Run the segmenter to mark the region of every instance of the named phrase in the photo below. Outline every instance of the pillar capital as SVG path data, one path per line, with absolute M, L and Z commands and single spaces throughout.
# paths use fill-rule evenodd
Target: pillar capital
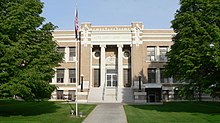
M 117 44 L 118 49 L 119 47 L 123 48 L 123 44 Z
M 106 45 L 105 44 L 101 44 L 100 47 L 102 48 L 106 48 Z

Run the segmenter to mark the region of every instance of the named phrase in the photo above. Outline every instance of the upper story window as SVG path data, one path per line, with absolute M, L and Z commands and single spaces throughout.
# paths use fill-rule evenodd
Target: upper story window
M 161 83 L 169 83 L 169 78 L 166 78 L 165 75 L 165 69 L 164 68 L 160 68 L 160 79 Z
M 93 52 L 93 56 L 95 59 L 99 59 L 101 54 L 100 51 L 101 50 L 96 50 Z
M 69 69 L 69 82 L 71 83 L 75 83 L 76 81 L 76 73 L 75 69 Z
M 74 57 L 76 57 L 76 48 L 74 47 L 69 47 L 69 61 L 74 61 Z
M 52 78 L 51 78 L 47 81 L 50 83 L 52 83 Z
M 148 68 L 148 83 L 156 83 L 156 68 Z
M 156 60 L 155 55 L 156 54 L 155 51 L 156 47 L 154 46 L 148 46 L 147 49 L 147 61 L 155 61 Z
M 57 48 L 59 53 L 63 53 L 63 61 L 65 58 L 65 47 L 59 47 Z
M 63 83 L 64 81 L 64 69 L 57 69 L 57 83 Z
M 159 60 L 163 62 L 167 62 L 167 59 L 166 54 L 168 51 L 168 46 L 160 46 L 159 49 L 160 55 L 159 56 Z
M 124 83 L 124 87 L 131 87 L 131 78 L 130 69 L 123 69 L 123 75 Z
M 100 69 L 94 69 L 94 78 L 93 76 L 94 80 L 93 79 L 94 82 L 94 87 L 99 87 L 100 85 Z
M 129 50 L 125 50 L 123 53 L 124 58 L 127 59 L 130 57 L 130 51 Z

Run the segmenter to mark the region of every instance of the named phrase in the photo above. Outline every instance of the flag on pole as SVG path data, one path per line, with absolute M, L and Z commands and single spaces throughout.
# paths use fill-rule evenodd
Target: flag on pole
M 78 19 L 78 8 L 76 3 L 75 12 L 75 36 L 77 40 L 78 38 L 78 32 L 79 28 Z
M 78 21 L 78 13 L 77 0 L 75 0 L 76 4 L 75 5 L 75 34 L 77 42 L 76 43 L 76 58 L 77 58 L 75 63 L 76 73 L 76 97 L 75 102 L 76 106 L 75 104 L 76 108 L 76 116 L 78 116 L 78 32 L 79 28 Z

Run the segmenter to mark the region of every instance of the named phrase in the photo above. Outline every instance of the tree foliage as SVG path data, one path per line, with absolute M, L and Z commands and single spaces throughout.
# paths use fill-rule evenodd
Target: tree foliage
M 62 55 L 57 52 L 56 47 L 57 46 L 56 42 L 52 40 L 52 31 L 56 28 L 51 23 L 43 24 L 44 18 L 39 15 L 42 13 L 43 4 L 38 0 L 0 0 L 0 97 L 15 96 L 13 95 L 19 96 L 26 100 L 40 99 L 50 97 L 52 91 L 54 91 L 55 87 L 49 84 L 49 80 L 53 77 L 54 73 L 53 67 L 54 69 L 62 59 Z
M 176 80 L 181 81 L 187 82 L 191 86 L 186 86 L 192 90 L 196 90 L 199 92 L 203 92 L 207 91 L 214 94 L 220 90 L 220 29 L 220 0 L 180 0 L 180 9 L 176 13 L 174 20 L 172 22 L 172 27 L 176 34 L 173 38 L 174 45 L 172 45 L 171 50 L 167 55 L 169 59 L 168 64 L 165 66 L 167 75 L 169 76 L 173 76 Z

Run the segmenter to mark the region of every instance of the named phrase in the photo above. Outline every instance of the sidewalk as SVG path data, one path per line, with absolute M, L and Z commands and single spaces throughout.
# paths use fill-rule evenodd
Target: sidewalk
M 84 123 L 127 123 L 127 119 L 124 111 L 123 104 L 117 103 L 105 103 L 107 104 L 103 103 L 105 104 L 98 104 L 96 107 L 83 122 Z

